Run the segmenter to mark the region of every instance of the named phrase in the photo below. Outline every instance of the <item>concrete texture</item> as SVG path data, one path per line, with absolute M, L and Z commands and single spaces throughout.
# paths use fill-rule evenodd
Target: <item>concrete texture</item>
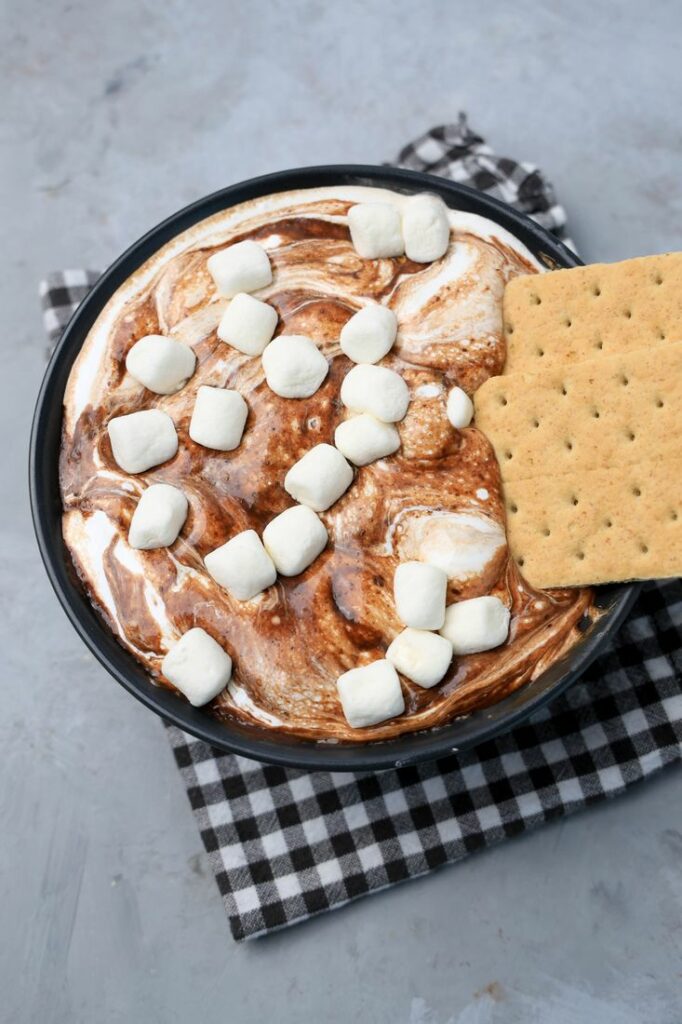
M 268 170 L 314 162 L 387 160 L 413 135 L 464 110 L 499 150 L 537 161 L 552 177 L 570 213 L 570 229 L 584 255 L 598 260 L 682 247 L 680 6 L 676 3 L 508 2 L 239 3 L 234 0 L 140 2 L 4 0 L 1 49 L 3 238 L 1 435 L 3 445 L 2 588 L 3 709 L 0 718 L 0 1020 L 74 1022 L 361 1021 L 365 1024 L 583 1024 L 677 1024 L 682 1018 L 682 770 L 670 770 L 618 800 L 437 873 L 255 944 L 234 945 L 161 725 L 100 670 L 71 630 L 48 587 L 34 547 L 25 488 L 26 438 L 45 351 L 35 286 L 43 272 L 65 266 L 103 267 L 144 230 L 181 205 L 225 184 Z

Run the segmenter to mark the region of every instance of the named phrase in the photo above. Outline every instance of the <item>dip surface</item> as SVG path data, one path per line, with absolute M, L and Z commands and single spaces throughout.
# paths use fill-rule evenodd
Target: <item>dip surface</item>
M 402 196 L 382 190 L 348 187 L 305 190 L 263 197 L 206 219 L 165 246 L 118 290 L 94 325 L 76 362 L 67 387 L 60 468 L 64 537 L 83 587 L 111 629 L 160 685 L 170 686 L 161 673 L 162 658 L 183 633 L 197 625 L 209 632 L 234 659 L 234 674 L 228 688 L 207 707 L 211 714 L 318 740 L 374 740 L 435 726 L 495 702 L 541 673 L 578 640 L 577 623 L 592 605 L 588 590 L 532 591 L 508 556 L 504 536 L 505 511 L 496 459 L 487 440 L 474 426 L 456 431 L 445 417 L 448 389 L 457 384 L 470 394 L 505 365 L 501 296 L 509 278 L 542 269 L 525 247 L 497 224 L 474 215 L 450 211 L 451 245 L 443 259 L 425 266 L 405 259 L 362 260 L 352 248 L 346 218 L 349 207 L 363 201 L 401 202 Z M 321 517 L 329 531 L 330 545 L 300 577 L 284 578 L 250 602 L 236 602 L 207 574 L 202 558 L 243 529 L 258 531 L 293 502 L 282 486 L 288 468 L 316 443 L 333 443 L 334 429 L 348 414 L 339 401 L 340 382 L 353 364 L 339 351 L 340 328 L 368 301 L 384 302 L 395 311 L 400 326 L 395 347 L 380 363 L 401 373 L 410 388 L 410 407 L 399 427 L 402 445 L 396 454 L 360 469 L 347 493 Z M 393 573 L 399 562 L 414 559 L 439 563 L 450 575 L 448 602 L 489 593 L 499 596 L 512 611 L 509 641 L 491 652 L 455 658 L 443 682 L 424 690 L 401 677 L 406 706 L 404 715 L 370 728 L 352 729 L 344 718 L 335 685 L 340 673 L 381 658 L 402 627 L 393 604 Z M 250 237 L 268 251 L 275 276 L 272 285 L 254 294 L 277 308 L 277 333 L 309 335 L 331 363 L 327 380 L 310 399 L 287 400 L 267 388 L 259 357 L 247 357 L 218 339 L 215 330 L 228 302 L 217 296 L 205 262 L 218 248 Z M 153 407 L 164 409 L 175 422 L 180 445 L 175 458 L 138 476 L 127 476 L 114 462 L 106 428 L 111 417 Z M 172 396 L 153 395 L 125 373 L 125 356 L 135 341 L 146 334 L 166 334 L 190 344 L 198 357 L 196 373 L 182 390 Z M 241 446 L 228 454 L 203 448 L 189 439 L 188 428 L 197 390 L 203 384 L 237 389 L 248 402 L 249 414 Z M 187 521 L 173 547 L 139 552 L 126 543 L 130 520 L 144 487 L 160 481 L 181 488 L 191 504 Z

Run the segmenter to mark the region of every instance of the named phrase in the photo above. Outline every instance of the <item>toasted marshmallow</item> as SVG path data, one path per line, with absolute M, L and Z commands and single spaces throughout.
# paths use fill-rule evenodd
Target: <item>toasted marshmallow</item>
M 368 665 L 348 671 L 337 678 L 337 688 L 344 714 L 349 724 L 356 729 L 373 725 L 402 714 L 405 708 L 404 700 L 398 676 L 392 664 L 386 660 L 378 660 Z
M 483 652 L 497 647 L 506 641 L 509 631 L 510 611 L 498 597 L 489 595 L 458 602 L 449 606 L 446 610 L 445 621 L 440 633 L 452 643 L 454 654 L 461 655 Z
M 194 372 L 197 357 L 189 346 L 172 338 L 161 335 L 148 335 L 138 340 L 129 351 L 126 358 L 126 368 L 132 377 L 149 390 L 157 394 L 168 395 L 176 392 L 181 389 Z
M 501 525 L 484 515 L 474 513 L 432 512 L 426 515 L 406 516 L 402 522 L 397 548 L 401 560 L 418 560 L 434 565 L 446 572 L 449 579 L 461 583 L 485 574 L 506 544 L 506 536 Z
M 285 489 L 295 500 L 317 512 L 326 510 L 340 498 L 353 481 L 353 470 L 338 449 L 324 442 L 312 448 L 292 466 L 286 475 L 284 483 Z
M 474 407 L 472 402 L 468 395 L 459 387 L 455 386 L 449 391 L 446 408 L 447 417 L 452 426 L 458 429 L 468 427 L 474 415 Z
M 262 355 L 262 363 L 267 383 L 274 393 L 285 398 L 304 398 L 310 396 L 316 392 L 326 377 L 329 369 L 327 361 L 315 344 L 310 338 L 300 335 L 280 335 L 267 346 Z
M 232 661 L 229 655 L 209 634 L 199 627 L 195 627 L 186 632 L 167 654 L 162 663 L 162 672 L 171 683 L 184 694 L 193 706 L 205 705 L 222 691 L 230 680 L 232 671 Z
M 336 428 L 334 438 L 335 444 L 344 457 L 357 466 L 363 466 L 394 453 L 400 446 L 400 436 L 395 426 L 380 421 L 368 414 L 361 414 L 344 421 Z
M 202 385 L 198 390 L 189 428 L 189 435 L 191 439 L 202 446 L 220 451 L 232 451 L 240 445 L 248 413 L 248 406 L 241 394 L 234 390 Z
M 216 333 L 220 339 L 247 355 L 260 355 L 271 340 L 277 324 L 278 316 L 274 307 L 244 292 L 240 292 L 233 297 L 221 319 Z
M 215 581 L 239 601 L 248 601 L 274 583 L 276 579 L 276 570 L 273 562 L 255 531 L 247 530 L 240 533 L 224 544 L 206 555 L 204 560 L 207 570 Z
M 406 254 L 411 261 L 428 263 L 441 258 L 449 248 L 450 228 L 447 207 L 439 197 L 429 194 L 421 194 L 410 197 L 406 202 L 403 210 L 402 227 Z
M 278 572 L 287 577 L 299 575 L 313 562 L 326 546 L 328 539 L 327 529 L 313 510 L 303 505 L 295 505 L 278 515 L 268 524 L 263 532 L 263 543 Z
M 217 291 L 223 296 L 230 298 L 241 292 L 252 292 L 267 286 L 272 282 L 272 271 L 267 252 L 257 243 L 250 240 L 244 240 L 228 247 L 212 255 L 207 261 L 207 268 L 215 283 Z
M 172 418 L 160 409 L 149 409 L 113 418 L 108 424 L 108 432 L 114 458 L 119 467 L 128 473 L 134 474 L 142 472 L 166 461 L 175 455 L 178 445 L 177 433 Z
M 341 385 L 340 394 L 342 403 L 351 410 L 358 413 L 367 412 L 386 423 L 401 421 L 406 414 L 409 403 L 409 390 L 403 378 L 396 372 L 384 367 L 363 364 L 354 366 L 346 375 Z
M 174 543 L 185 521 L 188 510 L 188 501 L 182 491 L 171 485 L 161 483 L 150 485 L 142 494 L 131 520 L 128 536 L 129 544 L 136 549 L 147 550 L 169 546 Z
M 402 563 L 396 568 L 394 576 L 394 596 L 398 615 L 404 624 L 417 629 L 438 630 L 444 625 L 446 592 L 448 579 L 446 573 L 434 566 L 414 561 Z
M 391 643 L 386 653 L 386 657 L 399 673 L 423 688 L 430 688 L 438 684 L 446 674 L 453 655 L 452 645 L 448 639 L 436 633 L 407 627 Z
M 378 303 L 370 303 L 351 317 L 343 327 L 340 334 L 340 346 L 345 355 L 355 363 L 364 364 L 375 364 L 389 352 L 395 341 L 397 332 L 397 318 L 392 310 Z
M 405 252 L 401 226 L 401 217 L 397 207 L 389 203 L 363 203 L 351 207 L 348 213 L 348 221 L 352 243 L 358 255 L 365 259 L 400 256 Z

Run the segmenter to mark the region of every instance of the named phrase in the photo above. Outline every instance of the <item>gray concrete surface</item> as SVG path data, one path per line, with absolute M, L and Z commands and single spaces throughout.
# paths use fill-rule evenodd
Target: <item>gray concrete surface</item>
M 35 286 L 43 272 L 65 266 L 104 266 L 146 228 L 194 197 L 256 173 L 304 163 L 389 159 L 408 137 L 465 109 L 499 149 L 537 161 L 554 180 L 570 212 L 572 233 L 588 258 L 610 258 L 682 247 L 680 6 L 675 3 L 422 2 L 243 3 L 227 0 L 142 2 L 4 0 L 2 7 L 2 403 L 2 605 L 3 700 L 0 718 L 0 1021 L 58 1022 L 316 1021 L 406 1024 L 631 1024 L 682 1021 L 682 771 L 670 770 L 623 798 L 397 889 L 255 944 L 234 945 L 162 728 L 99 669 L 72 632 L 49 589 L 34 547 L 25 492 L 26 437 L 45 352 Z

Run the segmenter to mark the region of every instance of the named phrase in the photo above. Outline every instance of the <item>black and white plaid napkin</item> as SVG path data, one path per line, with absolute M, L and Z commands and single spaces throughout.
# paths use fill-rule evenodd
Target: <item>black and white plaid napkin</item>
M 218 752 L 172 726 L 167 730 L 236 940 L 258 936 L 457 860 L 474 851 L 618 793 L 682 756 L 682 581 L 661 584 L 647 584 L 610 650 L 594 663 L 577 685 L 514 732 L 464 753 L 429 764 L 376 774 L 312 773 L 266 765 Z M 406 147 L 396 160 L 399 165 L 437 173 L 471 185 L 510 203 L 562 236 L 566 217 L 545 177 L 534 166 L 494 155 L 461 115 L 458 124 L 436 128 Z M 52 275 L 41 287 L 46 328 L 53 342 L 98 275 L 73 269 Z

